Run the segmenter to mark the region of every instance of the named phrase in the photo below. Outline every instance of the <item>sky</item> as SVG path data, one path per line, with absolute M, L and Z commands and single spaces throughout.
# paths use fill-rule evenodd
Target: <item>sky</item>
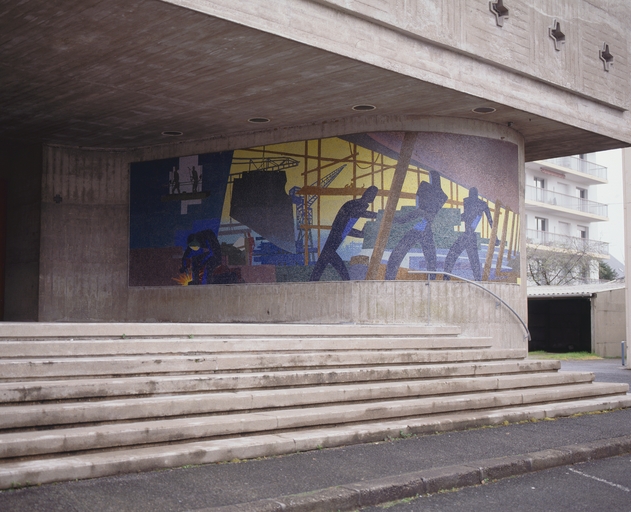
M 585 159 L 594 163 L 607 167 L 607 173 L 608 183 L 593 187 L 596 193 L 595 200 L 601 203 L 608 204 L 608 213 L 609 221 L 596 223 L 597 231 L 596 239 L 609 243 L 609 254 L 624 263 L 624 213 L 622 167 L 622 150 L 617 149 L 588 154 Z

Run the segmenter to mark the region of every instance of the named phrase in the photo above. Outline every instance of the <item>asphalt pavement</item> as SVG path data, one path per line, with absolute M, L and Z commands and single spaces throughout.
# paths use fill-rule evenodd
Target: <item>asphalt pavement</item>
M 631 482 L 615 475 L 628 471 L 631 449 L 631 408 L 610 412 L 437 434 L 300 453 L 251 461 L 240 461 L 38 486 L 0 492 L 0 512 L 74 511 L 87 512 L 177 512 L 215 509 L 224 511 L 276 511 L 355 510 L 375 504 L 399 501 L 394 507 L 428 506 L 424 510 L 501 510 L 483 506 L 484 502 L 494 500 L 502 509 L 531 510 L 529 501 L 510 493 L 525 493 L 529 487 L 561 491 L 565 497 L 551 498 L 555 500 L 568 499 L 591 486 L 607 485 L 595 479 L 580 475 L 575 469 L 630 489 Z M 595 371 L 597 381 L 631 382 L 631 371 L 622 368 L 619 360 L 562 362 L 562 370 Z M 631 510 L 631 494 L 609 485 L 612 505 L 589 510 Z M 463 493 L 471 493 L 471 506 L 462 509 L 457 503 Z M 629 508 L 619 508 L 613 497 L 619 492 L 629 502 Z M 541 507 L 536 510 L 588 510 L 583 508 L 560 508 L 560 502 L 553 501 L 554 506 Z M 618 461 L 621 469 L 600 470 Z M 577 493 L 570 492 L 571 482 L 576 482 Z M 392 508 L 388 510 L 422 510 L 418 508 Z M 513 487 L 519 481 L 526 482 L 522 487 Z M 421 495 L 410 502 L 401 501 Z M 458 492 L 445 492 L 460 487 Z
M 631 386 L 631 370 L 626 369 L 621 366 L 621 358 L 615 359 L 583 360 L 573 360 L 561 361 L 561 371 L 588 371 L 596 373 L 596 381 L 601 382 L 620 382 L 627 383 Z
M 415 498 L 399 500 L 379 506 L 364 508 L 362 512 L 451 512 L 504 512 L 508 511 L 533 512 L 551 511 L 558 512 L 631 511 L 631 454 L 593 461 L 536 472 L 475 486 L 462 488 L 455 491 L 436 493 Z

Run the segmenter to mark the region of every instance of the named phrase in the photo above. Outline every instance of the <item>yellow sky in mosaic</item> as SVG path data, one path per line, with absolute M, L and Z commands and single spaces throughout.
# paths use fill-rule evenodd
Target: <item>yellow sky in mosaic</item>
M 346 165 L 330 184 L 326 195 L 322 195 L 313 205 L 314 225 L 330 226 L 339 208 L 347 201 L 361 194 L 361 190 L 355 196 L 353 193 L 372 185 L 379 187 L 380 193 L 371 208 L 376 211 L 384 208 L 397 161 L 379 153 L 336 137 L 326 139 L 291 142 L 238 150 L 234 151 L 234 160 L 239 163 L 233 163 L 230 174 L 235 175 L 252 169 L 246 162 L 250 159 L 289 157 L 297 161 L 297 165 L 286 169 L 287 179 L 285 190 L 287 194 L 292 187 L 302 187 L 306 185 L 314 185 L 341 166 Z M 414 197 L 420 181 L 429 181 L 429 172 L 422 168 L 410 166 L 397 207 L 415 206 Z M 449 198 L 444 207 L 462 207 L 462 201 L 468 194 L 468 189 L 442 176 L 441 183 L 442 188 Z M 229 212 L 232 186 L 228 185 L 222 213 L 222 223 L 230 222 Z M 512 236 L 512 231 L 518 227 L 518 219 L 513 220 L 515 213 L 509 212 L 508 219 L 508 236 Z M 485 217 L 477 228 L 484 239 L 489 236 L 490 228 Z M 366 220 L 361 218 L 356 227 L 361 230 Z M 488 204 L 492 212 L 496 205 L 484 198 Z

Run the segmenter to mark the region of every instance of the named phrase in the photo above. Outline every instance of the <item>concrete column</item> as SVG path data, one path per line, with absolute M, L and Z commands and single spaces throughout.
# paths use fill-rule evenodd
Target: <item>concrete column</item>
M 631 148 L 626 148 L 622 150 L 623 185 L 624 193 L 624 218 L 625 254 L 625 273 L 626 295 L 626 363 L 627 368 L 631 369 L 631 361 L 629 361 L 631 354 L 631 291 L 629 273 L 629 269 L 631 269 Z
M 0 160 L 2 164 L 0 171 L 0 179 L 5 180 L 7 187 L 6 216 L 6 249 L 4 295 L 5 293 L 4 321 L 38 321 L 38 312 L 40 237 L 42 153 L 40 144 L 2 143 L 0 147 Z

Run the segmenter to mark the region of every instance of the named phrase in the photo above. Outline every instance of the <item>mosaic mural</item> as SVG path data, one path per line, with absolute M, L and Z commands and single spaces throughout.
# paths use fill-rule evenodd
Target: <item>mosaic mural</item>
M 519 277 L 518 152 L 516 144 L 500 140 L 444 133 L 380 132 L 295 142 L 130 164 L 130 235 L 129 286 L 163 286 L 377 279 L 448 279 L 422 272 L 437 271 L 479 281 L 517 282 Z

